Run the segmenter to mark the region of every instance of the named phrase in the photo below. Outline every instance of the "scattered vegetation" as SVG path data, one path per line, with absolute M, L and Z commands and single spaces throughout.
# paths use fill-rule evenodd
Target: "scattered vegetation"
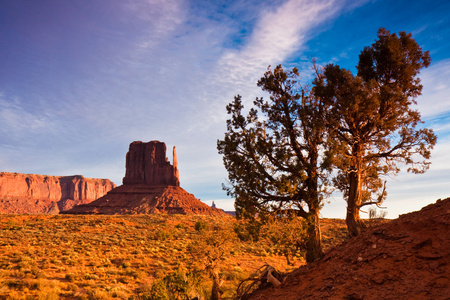
M 210 299 L 214 285 L 221 299 L 234 299 L 238 284 L 265 264 L 273 266 L 276 270 L 284 272 L 305 263 L 300 252 L 290 252 L 288 265 L 282 239 L 292 239 L 282 226 L 274 224 L 272 229 L 268 226 L 261 228 L 260 239 L 238 237 L 237 228 L 252 228 L 248 224 L 230 217 L 187 216 L 173 215 L 106 216 L 72 215 L 1 215 L 0 220 L 0 299 L 187 299 Z M 323 242 L 326 249 L 345 240 L 345 223 L 339 221 L 323 220 Z

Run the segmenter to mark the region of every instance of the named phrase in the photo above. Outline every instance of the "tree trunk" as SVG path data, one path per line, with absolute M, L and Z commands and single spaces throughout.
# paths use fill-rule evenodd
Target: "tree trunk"
M 308 215 L 307 222 L 307 230 L 306 253 L 306 260 L 308 263 L 314 261 L 323 257 L 323 253 L 322 249 L 321 240 L 320 221 L 319 216 L 319 210 L 311 209 Z
M 349 235 L 352 236 L 357 236 L 365 226 L 359 215 L 359 207 L 355 204 L 354 199 L 350 204 L 350 198 L 349 196 L 347 207 L 346 223 Z
M 359 145 L 356 145 L 353 150 L 353 154 L 354 160 L 352 169 L 349 174 L 349 189 L 347 203 L 347 207 L 346 222 L 348 231 L 350 236 L 357 236 L 365 226 L 361 219 L 359 214 L 360 210 L 361 201 L 362 177 L 362 155 L 360 154 Z
M 212 277 L 213 279 L 213 283 L 211 295 L 211 300 L 219 300 L 221 299 L 220 286 L 220 280 L 219 276 L 217 272 L 214 272 Z
M 318 181 L 317 164 L 318 156 L 317 147 L 310 149 L 309 157 L 310 161 L 310 164 L 307 171 L 308 175 L 308 178 L 306 183 L 308 188 L 308 214 L 306 218 L 307 224 L 306 256 L 306 260 L 308 263 L 314 261 L 323 257 L 323 254 L 321 242 L 320 219 L 319 217 L 320 205 L 318 190 Z

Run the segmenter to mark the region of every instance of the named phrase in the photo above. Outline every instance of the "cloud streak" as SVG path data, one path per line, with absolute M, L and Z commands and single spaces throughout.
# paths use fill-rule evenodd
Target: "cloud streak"
M 244 82 L 256 83 L 256 79 L 260 77 L 268 64 L 278 64 L 282 62 L 295 51 L 299 50 L 305 44 L 308 35 L 316 27 L 326 20 L 335 15 L 341 8 L 344 2 L 338 3 L 332 0 L 326 1 L 298 1 L 292 0 L 286 2 L 281 6 L 271 10 L 268 9 L 262 12 L 248 43 L 242 50 L 232 50 L 225 53 L 221 58 L 219 62 L 219 70 L 223 73 L 232 75 L 224 80 L 228 80 L 228 84 L 235 85 Z
M 10 97 L 0 92 L 0 118 L 1 122 L 0 131 L 0 139 L 2 144 L 19 143 L 29 135 L 35 135 L 40 134 L 44 129 L 48 134 L 52 132 L 53 126 L 48 126 L 53 124 L 49 113 L 41 111 L 36 115 L 36 111 L 31 111 L 24 109 L 23 101 L 16 97 Z
M 418 100 L 418 105 L 417 107 L 423 117 L 426 119 L 437 117 L 450 113 L 450 59 L 446 59 L 433 64 L 428 68 L 422 71 L 420 77 L 422 81 L 423 89 L 423 95 Z

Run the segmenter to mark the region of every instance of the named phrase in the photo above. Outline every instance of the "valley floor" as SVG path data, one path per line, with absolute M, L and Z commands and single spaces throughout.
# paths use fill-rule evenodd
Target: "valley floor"
M 160 281 L 177 271 L 182 274 L 185 281 L 194 280 L 186 277 L 190 274 L 195 263 L 198 272 L 198 262 L 194 261 L 190 251 L 193 242 L 203 238 L 196 227 L 200 223 L 206 228 L 214 229 L 216 235 L 234 234 L 233 229 L 237 221 L 231 217 L 187 216 L 181 215 L 140 215 L 118 216 L 66 215 L 0 215 L 0 299 L 107 299 L 112 298 L 127 299 L 132 296 L 136 299 L 146 299 L 157 281 Z M 262 242 L 241 241 L 234 237 L 220 267 L 220 275 L 223 280 L 223 298 L 233 298 L 237 285 L 264 264 L 268 264 L 283 272 L 291 270 L 305 262 L 300 256 L 293 256 L 294 266 L 288 266 L 285 257 Z M 344 241 L 346 237 L 345 224 L 343 220 L 323 220 L 322 224 L 325 249 Z M 191 294 L 206 295 L 211 288 L 212 284 L 205 275 L 203 280 Z

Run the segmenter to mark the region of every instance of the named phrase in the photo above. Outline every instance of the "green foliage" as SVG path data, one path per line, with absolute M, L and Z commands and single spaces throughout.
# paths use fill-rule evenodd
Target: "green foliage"
M 205 222 L 200 220 L 196 222 L 194 227 L 196 231 L 199 231 L 197 232 L 207 229 L 208 226 L 207 225 Z
M 336 65 L 327 65 L 315 81 L 313 91 L 317 98 L 321 98 L 330 108 L 327 125 L 330 133 L 328 151 L 335 153 L 329 162 L 339 171 L 334 180 L 334 185 L 343 192 L 348 204 L 347 219 L 350 234 L 357 235 L 362 225 L 359 219 L 359 211 L 362 206 L 372 204 L 380 204 L 386 197 L 386 189 L 381 176 L 400 172 L 398 164 L 403 163 L 409 166 L 408 172 L 423 173 L 429 168 L 430 151 L 436 143 L 436 137 L 431 129 L 421 128 L 420 113 L 412 108 L 412 104 L 416 104 L 416 97 L 421 94 L 422 86 L 417 76 L 420 70 L 430 64 L 429 52 L 423 52 L 411 35 L 401 31 L 399 36 L 381 28 L 378 33 L 378 39 L 370 47 L 366 47 L 359 56 L 358 71 L 356 77 L 348 70 L 342 69 Z
M 152 286 L 151 290 L 149 295 L 143 295 L 142 298 L 146 300 L 170 300 L 166 286 L 164 280 L 157 280 Z
M 176 270 L 163 278 L 155 281 L 151 288 L 150 292 L 141 296 L 145 299 L 166 300 L 183 300 L 188 299 L 188 294 L 189 284 L 184 273 L 180 270 Z
M 204 274 L 206 278 L 212 280 L 211 299 L 220 299 L 221 290 L 220 289 L 221 281 L 220 270 L 224 267 L 224 263 L 231 255 L 231 249 L 236 240 L 236 237 L 231 230 L 229 231 L 219 233 L 217 228 L 210 228 L 199 231 L 195 239 L 188 245 L 187 249 L 191 256 L 191 259 L 188 264 L 189 268 L 194 272 Z
M 307 234 L 306 230 L 307 226 L 306 221 L 302 218 L 297 217 L 293 215 L 267 215 L 263 220 L 259 219 L 252 219 L 235 223 L 234 230 L 241 241 L 259 241 L 265 245 L 269 251 L 281 255 L 285 257 L 288 265 L 293 265 L 293 257 L 305 257 Z
M 270 94 L 270 100 L 266 101 L 262 98 L 256 98 L 246 116 L 241 96 L 237 95 L 226 108 L 230 117 L 227 121 L 227 131 L 223 140 L 219 140 L 217 144 L 227 170 L 230 186 L 223 186 L 229 195 L 235 197 L 236 216 L 246 218 L 254 218 L 257 214 L 261 215 L 278 211 L 294 211 L 303 218 L 318 221 L 318 213 L 322 206 L 322 198 L 326 193 L 327 179 L 325 175 L 328 170 L 326 162 L 320 155 L 326 135 L 324 118 L 327 108 L 322 102 L 300 84 L 298 69 L 284 70 L 280 65 L 272 70 L 268 69 L 257 85 Z M 309 238 L 308 251 L 312 260 L 323 256 L 320 244 L 320 231 L 309 230 Z M 315 228 L 319 228 L 316 223 L 307 223 Z
M 263 224 L 262 223 L 259 219 L 252 218 L 244 222 L 242 221 L 238 223 L 235 224 L 233 229 L 237 236 L 241 241 L 245 241 L 258 242 L 259 240 L 261 228 Z
M 307 225 L 305 220 L 294 216 L 283 216 L 281 217 L 273 217 L 265 224 L 263 233 L 272 249 L 285 256 L 288 264 L 292 266 L 292 258 L 296 256 L 304 257 L 306 246 L 307 233 L 306 231 Z

